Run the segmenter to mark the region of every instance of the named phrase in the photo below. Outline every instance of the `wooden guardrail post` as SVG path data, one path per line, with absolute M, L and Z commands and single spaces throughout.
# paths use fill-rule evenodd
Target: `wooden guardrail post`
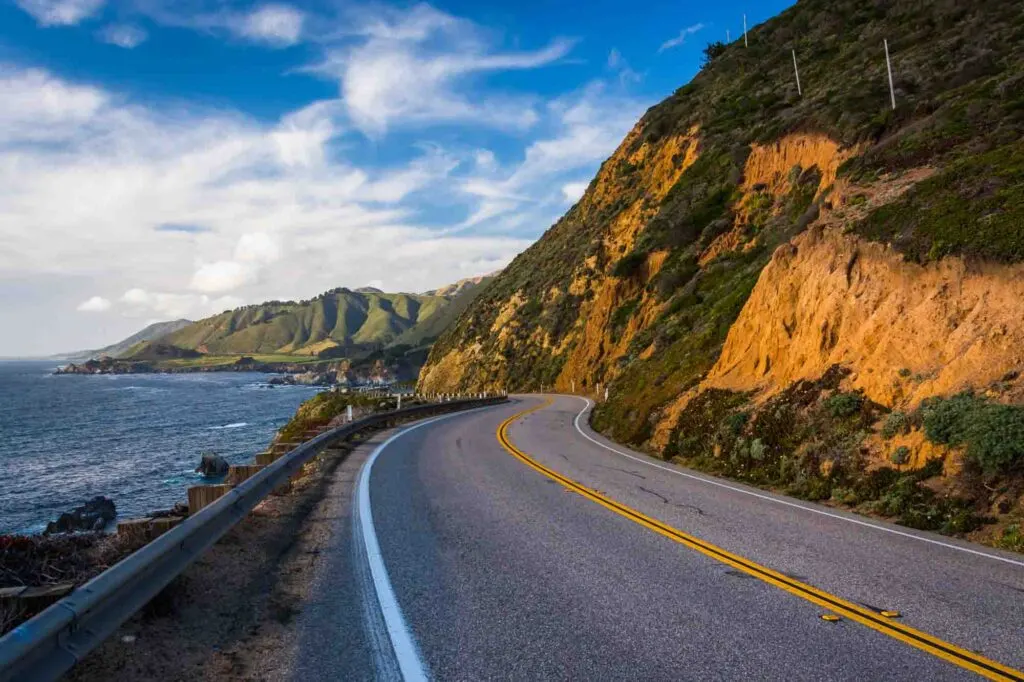
M 219 485 L 215 485 L 193 486 L 188 489 L 189 514 L 194 514 L 228 492 L 234 486 L 223 484 Z
M 236 486 L 240 484 L 257 473 L 263 468 L 263 464 L 258 463 L 251 465 L 231 465 L 224 482 L 229 485 Z

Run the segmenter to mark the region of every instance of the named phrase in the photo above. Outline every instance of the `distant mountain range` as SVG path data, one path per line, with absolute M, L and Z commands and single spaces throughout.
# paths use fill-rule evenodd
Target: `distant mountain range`
M 307 301 L 273 301 L 242 307 L 197 321 L 179 320 L 154 324 L 116 344 L 97 350 L 53 357 L 75 363 L 111 357 L 117 371 L 204 370 L 244 360 L 273 366 L 347 359 L 350 363 L 383 363 L 399 370 L 396 375 L 415 376 L 432 342 L 464 311 L 489 279 L 489 275 L 463 280 L 426 294 L 385 293 L 375 287 L 333 289 Z
M 81 351 L 53 356 L 49 359 L 61 361 L 78 362 L 105 357 L 118 357 L 125 353 L 135 346 L 140 343 L 154 340 L 193 324 L 191 320 L 181 319 L 177 320 L 153 323 L 136 333 L 117 343 L 95 350 Z

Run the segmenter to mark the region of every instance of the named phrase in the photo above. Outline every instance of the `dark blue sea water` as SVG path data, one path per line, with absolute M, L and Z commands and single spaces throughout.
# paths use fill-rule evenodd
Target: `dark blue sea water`
M 52 376 L 53 362 L 0 362 L 0 533 L 41 531 L 48 521 L 98 494 L 114 499 L 120 518 L 130 518 L 186 500 L 186 488 L 200 480 L 193 472 L 203 451 L 214 451 L 233 463 L 247 462 L 268 443 L 278 428 L 290 418 L 299 404 L 317 391 L 307 387 L 266 387 L 267 374 L 217 373 L 162 375 Z

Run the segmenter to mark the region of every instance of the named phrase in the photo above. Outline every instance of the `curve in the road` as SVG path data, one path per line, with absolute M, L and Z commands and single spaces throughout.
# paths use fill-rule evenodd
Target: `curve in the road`
M 601 448 L 636 462 L 703 483 L 764 500 L 865 527 L 962 552 L 1013 565 L 1024 567 L 1024 561 L 1017 560 L 910 533 L 810 507 L 709 479 L 705 477 L 696 476 L 672 467 L 664 466 L 640 457 L 635 456 L 604 444 L 586 433 L 580 426 L 580 420 L 591 405 L 591 401 L 586 398 L 581 398 L 586 403 L 576 416 L 574 422 L 575 429 L 581 436 Z
M 993 680 L 1010 680 L 1024 682 L 1024 673 L 900 623 L 841 598 L 763 566 L 661 522 L 570 479 L 542 464 L 512 443 L 507 432 L 510 425 L 525 415 L 541 410 L 552 403 L 549 398 L 546 402 L 520 412 L 506 419 L 497 429 L 497 439 L 507 451 L 528 466 L 568 489 L 638 524 L 733 568 L 808 601 L 831 610 L 865 626 L 944 660 Z

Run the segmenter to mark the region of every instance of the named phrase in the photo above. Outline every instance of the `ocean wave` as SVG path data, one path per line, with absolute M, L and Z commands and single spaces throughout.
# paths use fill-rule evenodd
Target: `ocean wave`
M 245 427 L 249 425 L 247 422 L 238 422 L 219 426 L 215 426 L 207 427 L 211 430 L 233 429 Z

